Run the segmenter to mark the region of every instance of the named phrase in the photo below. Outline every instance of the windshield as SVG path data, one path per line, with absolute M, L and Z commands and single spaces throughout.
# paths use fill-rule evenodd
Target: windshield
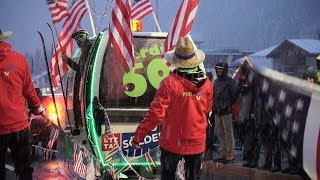
M 164 78 L 169 74 L 169 70 L 161 58 L 160 55 L 163 49 L 164 37 L 155 37 L 139 36 L 134 39 L 135 59 L 135 65 L 128 74 L 123 69 L 120 59 L 112 48 L 108 48 L 105 53 L 101 71 L 99 94 L 101 103 L 106 108 L 148 108 L 161 81 Z

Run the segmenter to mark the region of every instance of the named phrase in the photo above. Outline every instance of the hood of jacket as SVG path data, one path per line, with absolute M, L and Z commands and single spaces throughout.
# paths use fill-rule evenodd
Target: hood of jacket
M 188 86 L 186 87 L 192 86 L 188 83 L 194 84 L 196 89 L 202 87 L 206 80 L 206 76 L 205 75 L 201 70 L 196 72 L 182 72 L 178 70 L 174 70 L 176 71 L 172 72 L 179 76 L 188 81 L 189 83 L 182 81 L 184 85 Z
M 197 93 L 197 92 L 201 91 L 202 88 L 206 81 L 206 80 L 211 81 L 207 78 L 202 79 L 198 82 L 192 82 L 189 80 L 185 78 L 178 74 L 175 74 L 176 77 L 177 75 L 177 79 L 188 89 L 193 93 Z
M 221 76 L 217 75 L 218 77 L 218 79 L 225 79 L 228 75 L 228 64 L 224 62 L 219 62 L 215 65 L 215 69 L 217 72 L 217 69 L 222 69 L 222 73 Z
M 5 42 L 0 42 L 0 61 L 3 61 L 4 60 L 6 55 L 11 51 L 11 45 Z

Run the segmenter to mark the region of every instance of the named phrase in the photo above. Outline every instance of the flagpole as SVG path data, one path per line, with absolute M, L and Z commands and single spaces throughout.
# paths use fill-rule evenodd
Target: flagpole
M 88 11 L 90 21 L 92 29 L 92 31 L 95 38 L 96 34 L 96 33 L 94 24 L 92 16 L 89 5 L 87 0 L 84 0 Z
M 158 32 L 162 32 L 160 28 L 159 24 L 157 20 L 157 17 L 156 17 L 154 12 L 152 10 L 153 17 L 155 21 L 158 31 Z
M 153 17 L 155 21 L 158 31 L 158 32 L 162 32 L 161 31 L 157 18 L 158 20 L 158 0 L 156 0 L 156 6 L 155 11 L 156 9 L 156 15 L 153 10 L 152 12 L 153 16 Z

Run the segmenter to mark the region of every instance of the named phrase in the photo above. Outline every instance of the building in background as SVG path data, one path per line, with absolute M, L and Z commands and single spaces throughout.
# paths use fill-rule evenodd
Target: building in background
M 318 56 L 320 52 L 320 39 L 287 39 L 281 43 L 274 49 L 265 56 L 268 58 L 272 58 L 272 64 L 274 69 L 281 72 L 298 77 L 302 77 L 303 72 L 306 68 L 311 66 L 316 67 L 315 60 L 316 56 Z

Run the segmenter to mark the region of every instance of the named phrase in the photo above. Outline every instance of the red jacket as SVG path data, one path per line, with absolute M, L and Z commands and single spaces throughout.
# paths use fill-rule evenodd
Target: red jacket
M 207 78 L 204 84 L 199 88 L 193 83 L 184 78 L 173 73 L 172 73 L 162 81 L 158 90 L 150 106 L 149 110 L 135 132 L 134 141 L 137 142 L 141 142 L 148 132 L 154 129 L 158 124 L 162 122 L 162 129 L 159 143 L 160 147 L 172 153 L 186 155 L 203 153 L 205 150 L 205 146 L 207 122 L 207 116 L 211 110 L 213 99 L 213 87 L 211 81 Z
M 4 42 L 0 42 L 0 135 L 19 131 L 29 126 L 28 116 L 27 111 L 25 100 L 26 100 L 32 108 L 40 107 L 41 103 L 38 97 L 34 88 L 29 67 L 25 57 L 21 54 L 11 50 L 11 45 Z

